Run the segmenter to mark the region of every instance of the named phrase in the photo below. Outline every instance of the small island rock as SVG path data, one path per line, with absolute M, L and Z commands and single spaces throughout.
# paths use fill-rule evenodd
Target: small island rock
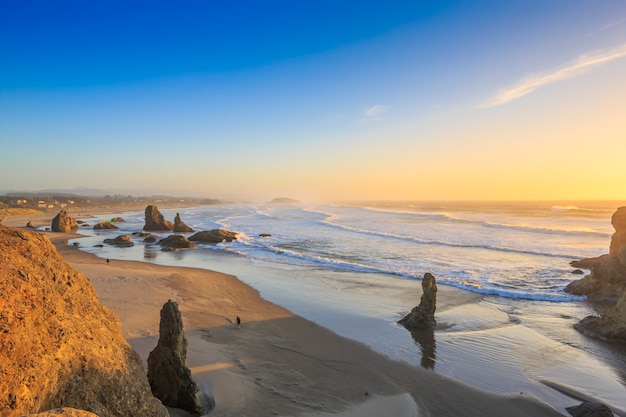
M 194 232 L 194 230 L 189 226 L 182 221 L 179 214 L 180 213 L 176 213 L 173 231 L 176 233 L 185 233 Z
M 197 247 L 194 243 L 188 240 L 185 236 L 179 235 L 171 235 L 161 240 L 157 243 L 165 249 L 183 249 Z
M 434 329 L 436 325 L 435 317 L 437 288 L 434 275 L 427 273 L 423 276 L 422 287 L 423 293 L 419 305 L 413 308 L 411 312 L 398 322 L 410 331 L 424 329 Z
M 189 240 L 194 241 L 205 243 L 220 243 L 225 240 L 228 242 L 232 242 L 232 241 L 237 239 L 237 233 L 233 232 L 223 229 L 211 229 L 213 230 L 197 232 L 193 235 L 189 237 Z
M 54 232 L 70 233 L 74 230 L 79 228 L 78 224 L 75 219 L 69 216 L 65 210 L 61 210 L 52 220 L 51 229 Z
M 131 240 L 130 236 L 128 235 L 120 235 L 115 238 L 111 239 L 105 239 L 103 242 L 114 246 L 123 248 L 124 247 L 130 247 L 134 246 L 134 244 Z
M 174 225 L 170 222 L 165 219 L 158 209 L 156 205 L 148 205 L 145 210 L 145 224 L 143 228 L 144 231 L 171 231 L 174 229 Z

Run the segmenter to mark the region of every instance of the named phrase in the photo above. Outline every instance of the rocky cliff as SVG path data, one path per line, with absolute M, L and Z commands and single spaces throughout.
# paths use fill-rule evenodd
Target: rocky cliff
M 102 417 L 124 416 L 168 416 L 168 412 L 152 394 L 139 357 L 122 336 L 118 318 L 100 303 L 89 281 L 80 273 L 67 264 L 44 235 L 28 231 L 0 226 L 0 342 L 0 409 L 2 416 L 18 416 L 63 407 L 90 411 Z

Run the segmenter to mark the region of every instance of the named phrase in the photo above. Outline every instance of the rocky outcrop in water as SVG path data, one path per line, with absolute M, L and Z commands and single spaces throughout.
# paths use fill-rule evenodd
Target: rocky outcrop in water
M 180 213 L 176 213 L 173 231 L 176 233 L 187 233 L 194 232 L 194 230 L 189 226 L 182 221 L 179 214 Z
M 171 231 L 174 229 L 174 225 L 170 222 L 165 219 L 158 209 L 156 205 L 148 205 L 145 210 L 145 224 L 143 228 L 144 231 Z
M 422 287 L 423 293 L 419 305 L 413 308 L 411 312 L 398 322 L 410 331 L 424 329 L 434 329 L 436 325 L 435 317 L 437 288 L 434 275 L 427 273 L 423 276 Z
M 120 228 L 111 222 L 100 222 L 93 226 L 94 231 L 95 230 L 117 230 Z
M 195 414 L 202 414 L 209 411 L 212 407 L 209 403 L 205 408 L 200 398 L 196 384 L 192 379 L 190 370 L 186 367 L 186 359 L 187 341 L 184 334 L 182 318 L 177 303 L 168 300 L 163 306 L 160 313 L 159 338 L 156 348 L 149 354 L 148 363 L 148 378 L 153 394 L 165 404 L 172 407 L 180 408 Z
M 237 233 L 233 232 L 223 229 L 213 229 L 211 230 L 198 232 L 188 238 L 191 241 L 206 243 L 220 243 L 224 241 L 231 242 L 237 239 Z
M 626 289 L 626 207 L 621 207 L 613 214 L 611 222 L 615 230 L 611 240 L 609 254 L 594 258 L 590 258 L 579 261 L 571 262 L 574 267 L 591 268 L 590 274 L 580 279 L 569 284 L 565 289 L 566 292 L 576 295 L 584 295 L 590 298 L 604 298 L 615 299 L 619 298 Z
M 78 224 L 75 219 L 69 216 L 65 210 L 61 210 L 53 219 L 51 225 L 51 230 L 54 232 L 71 233 L 79 228 Z
M 111 245 L 122 248 L 135 246 L 131 239 L 129 235 L 121 235 L 111 239 L 104 239 L 104 243 Z
M 168 412 L 152 394 L 139 357 L 122 336 L 118 318 L 100 303 L 89 281 L 64 260 L 44 235 L 29 231 L 0 226 L 0 356 L 0 414 L 4 417 L 14 417 L 64 407 L 90 411 L 101 417 L 151 416 L 168 417 Z
M 194 243 L 190 241 L 182 235 L 170 235 L 163 239 L 158 242 L 158 245 L 162 246 L 165 249 L 183 249 L 197 247 Z

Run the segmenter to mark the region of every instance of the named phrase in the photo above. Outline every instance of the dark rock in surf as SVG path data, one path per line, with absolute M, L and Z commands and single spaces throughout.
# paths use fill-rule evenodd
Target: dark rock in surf
M 180 213 L 176 213 L 173 231 L 176 233 L 185 233 L 194 232 L 194 230 L 189 226 L 182 221 L 179 214 Z
M 165 249 L 183 249 L 197 247 L 194 243 L 188 240 L 185 236 L 181 235 L 171 235 L 163 239 L 158 242 L 158 245 L 162 246 Z
M 214 403 L 203 405 L 196 384 L 192 379 L 190 370 L 186 365 L 187 341 L 184 334 L 182 318 L 177 303 L 168 300 L 163 306 L 160 312 L 159 338 L 157 346 L 148 356 L 148 379 L 154 396 L 158 398 L 167 406 L 183 409 L 194 414 L 203 414 L 213 409 Z
M 577 275 L 583 275 L 584 273 L 585 272 L 580 269 L 576 269 L 571 272 L 571 273 Z
M 214 230 L 204 231 L 198 232 L 193 235 L 189 237 L 189 240 L 198 242 L 207 243 L 220 243 L 224 241 L 231 242 L 237 239 L 237 233 L 233 232 L 223 229 L 212 229 Z
M 614 416 L 610 408 L 604 404 L 600 403 L 584 402 L 579 405 L 565 408 L 567 412 L 574 417 L 610 417 Z
M 437 288 L 434 275 L 427 273 L 423 276 L 422 287 L 423 293 L 419 305 L 413 308 L 411 312 L 398 322 L 410 331 L 424 329 L 434 329 L 436 325 L 435 317 Z
M 174 225 L 170 222 L 165 219 L 158 209 L 156 205 L 148 205 L 145 210 L 145 224 L 143 228 L 144 231 L 171 231 L 174 229 Z
M 96 230 L 117 230 L 120 228 L 114 224 L 110 222 L 100 222 L 94 226 L 93 229 Z

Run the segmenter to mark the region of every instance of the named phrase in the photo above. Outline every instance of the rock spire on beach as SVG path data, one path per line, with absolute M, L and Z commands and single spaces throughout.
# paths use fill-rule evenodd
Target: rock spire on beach
M 184 334 L 182 318 L 177 303 L 168 300 L 163 306 L 160 313 L 159 338 L 156 348 L 148 356 L 148 378 L 153 394 L 165 404 L 172 407 L 180 408 L 195 414 L 202 414 L 212 407 L 205 407 L 201 402 L 196 384 L 192 379 L 190 371 L 186 364 L 187 341 Z
M 611 223 L 615 230 L 615 232 L 612 236 L 610 246 L 609 255 L 615 255 L 619 254 L 624 247 L 626 247 L 626 206 L 624 206 L 619 208 L 612 216 Z
M 57 252 L 46 236 L 30 231 L 0 226 L 0 334 L 0 368 L 2 372 L 0 385 L 0 414 L 5 417 L 26 415 L 64 407 L 89 411 L 101 417 L 151 416 L 168 417 L 168 412 L 152 394 L 140 358 L 121 335 L 119 319 L 100 303 L 89 280 L 65 261 Z
M 76 230 L 79 228 L 78 224 L 75 219 L 69 216 L 65 210 L 61 210 L 53 219 L 51 225 L 51 230 L 54 232 L 70 233 L 74 230 Z
M 194 230 L 189 226 L 182 221 L 180 217 L 179 213 L 176 213 L 173 230 L 176 233 L 185 233 L 194 232 Z
M 174 225 L 170 222 L 165 219 L 158 209 L 156 205 L 148 205 L 145 210 L 145 224 L 143 228 L 144 231 L 171 231 L 174 229 Z
M 423 276 L 422 287 L 423 293 L 419 305 L 413 308 L 411 312 L 398 322 L 410 331 L 424 329 L 434 329 L 436 325 L 435 317 L 437 288 L 434 275 L 427 273 Z

